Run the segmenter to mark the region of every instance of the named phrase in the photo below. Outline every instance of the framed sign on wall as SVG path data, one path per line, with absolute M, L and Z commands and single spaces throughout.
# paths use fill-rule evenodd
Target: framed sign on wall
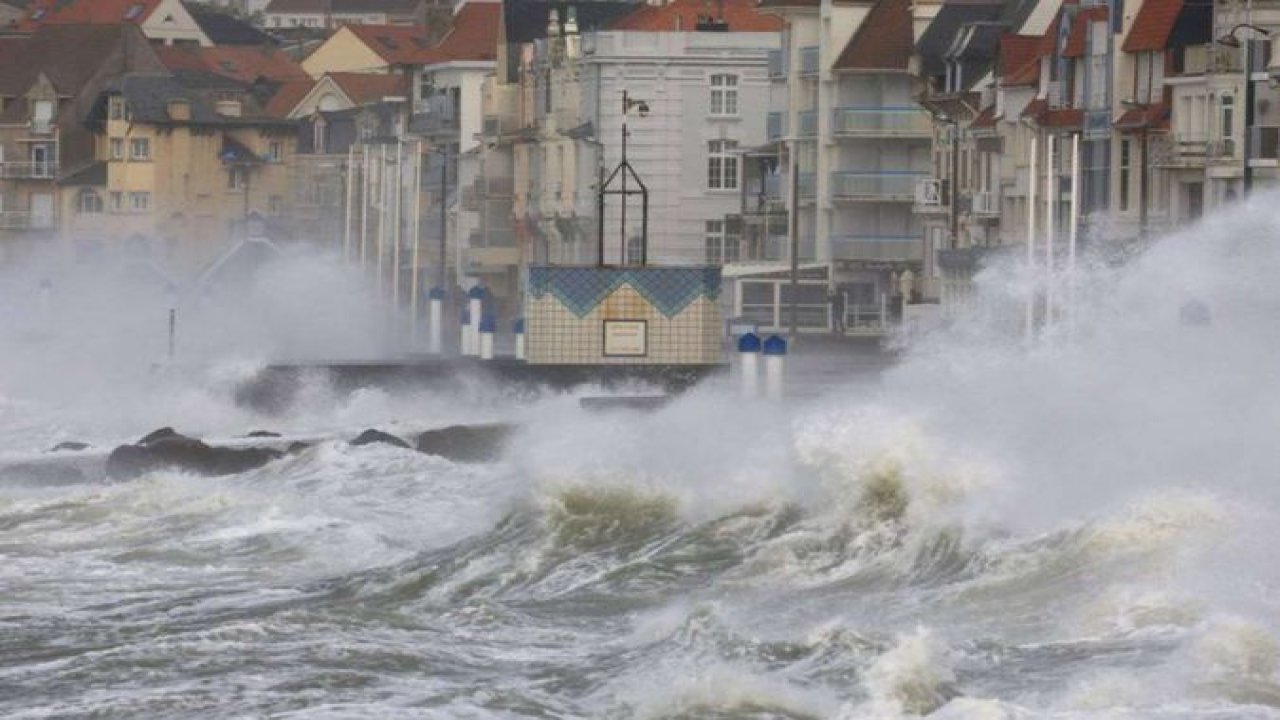
M 607 357 L 643 357 L 648 354 L 647 337 L 647 320 L 605 320 L 603 327 L 603 354 Z

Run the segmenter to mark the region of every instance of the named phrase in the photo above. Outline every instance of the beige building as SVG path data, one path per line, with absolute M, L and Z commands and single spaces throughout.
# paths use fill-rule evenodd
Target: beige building
M 21 20 L 17 21 L 16 28 L 23 32 L 34 32 L 42 27 L 53 25 L 132 25 L 138 27 L 146 37 L 154 43 L 168 45 L 193 45 L 210 46 L 212 42 L 180 0 L 33 0 Z
M 251 97 L 232 82 L 220 85 L 206 77 L 199 91 L 186 86 L 170 75 L 132 73 L 102 94 L 87 121 L 95 131 L 95 162 L 61 180 L 60 203 L 63 235 L 75 250 L 85 254 L 103 250 L 148 256 L 173 274 L 198 272 L 224 254 L 233 241 L 246 233 L 247 220 L 258 216 L 269 229 L 284 212 L 288 193 L 288 164 L 296 148 L 296 123 L 268 117 Z
M 326 73 L 345 72 L 393 74 L 409 74 L 409 69 L 417 64 L 417 57 L 432 45 L 427 28 L 387 25 L 347 25 L 336 31 L 302 61 L 302 67 L 314 79 Z

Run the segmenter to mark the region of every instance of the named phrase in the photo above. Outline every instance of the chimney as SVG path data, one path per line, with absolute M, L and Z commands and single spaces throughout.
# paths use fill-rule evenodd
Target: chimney
M 168 102 L 167 107 L 167 113 L 170 120 L 181 121 L 189 121 L 191 118 L 191 107 L 188 101 L 180 99 L 173 99 Z
M 557 9 L 553 8 L 549 12 L 547 28 L 547 34 L 549 38 L 559 37 L 560 31 L 559 15 Z

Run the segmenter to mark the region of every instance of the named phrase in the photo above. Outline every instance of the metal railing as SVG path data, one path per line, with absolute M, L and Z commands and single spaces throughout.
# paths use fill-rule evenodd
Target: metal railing
M 831 237 L 832 254 L 835 259 L 850 260 L 918 260 L 923 258 L 923 243 L 921 235 L 897 235 L 883 234 L 877 235 L 850 234 Z
M 797 114 L 798 134 L 799 137 L 815 137 L 818 133 L 818 115 L 816 110 L 801 111 Z
M 54 122 L 50 119 L 32 119 L 29 124 L 29 131 L 35 135 L 49 135 L 53 134 L 55 127 Z
M 971 203 L 971 210 L 972 214 L 986 216 L 1000 214 L 1000 198 L 998 194 L 990 191 L 977 191 L 972 194 Z
M 24 211 L 0 211 L 0 230 L 15 230 L 26 229 L 32 226 L 32 213 Z
M 832 129 L 834 134 L 873 136 L 908 136 L 931 137 L 933 129 L 931 119 L 927 112 L 919 108 L 907 107 L 842 107 L 834 109 L 832 119 Z
M 58 166 L 57 162 L 8 162 L 0 163 L 0 178 L 7 179 L 52 179 L 56 177 L 58 172 Z
M 799 72 L 803 75 L 810 75 L 817 74 L 820 70 L 820 48 L 817 46 L 801 47 L 800 54 L 800 61 L 801 67 Z
M 874 200 L 900 200 L 909 202 L 916 199 L 917 182 L 927 173 L 911 171 L 884 171 L 874 172 L 840 171 L 831 174 L 832 196 L 838 198 Z

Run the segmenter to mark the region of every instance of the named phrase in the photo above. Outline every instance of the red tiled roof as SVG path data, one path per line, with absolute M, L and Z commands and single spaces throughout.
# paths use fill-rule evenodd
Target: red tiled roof
M 420 52 L 416 61 L 422 64 L 432 64 L 451 61 L 482 61 L 495 59 L 502 9 L 501 2 L 469 2 L 454 15 L 453 25 L 449 33 L 434 46 Z
M 907 70 L 913 49 L 914 41 L 910 0 L 879 0 L 871 8 L 834 65 L 835 69 L 880 70 Z
M 1037 55 L 1020 68 L 1003 78 L 1001 84 L 1006 87 L 1018 87 L 1033 86 L 1038 84 L 1040 74 L 1041 58 Z
M 116 24 L 125 23 L 140 24 L 146 20 L 162 0 L 32 0 L 27 11 L 17 24 L 17 30 L 30 33 L 42 24 Z
M 970 123 L 970 128 L 990 128 L 994 127 L 996 123 L 995 110 L 995 106 L 991 105 L 982 110 Z
M 1032 60 L 1038 60 L 1038 47 L 1041 40 L 1040 36 L 1020 35 L 1006 33 L 1000 37 L 999 54 L 999 73 L 1001 77 L 1007 78 L 1028 65 Z
M 1122 45 L 1122 50 L 1129 53 L 1159 50 L 1164 48 L 1183 6 L 1183 0 L 1143 0 L 1140 8 Z
M 1109 10 L 1104 6 L 1092 6 L 1080 10 L 1075 14 L 1063 53 L 1063 57 L 1077 58 L 1085 55 L 1090 26 L 1094 22 L 1107 20 Z
M 265 106 L 265 111 L 267 115 L 280 118 L 287 118 L 290 114 L 314 87 L 317 82 L 309 79 L 283 83 L 272 96 Z
M 783 28 L 784 22 L 776 16 L 761 14 L 760 9 L 765 3 L 758 3 L 754 0 L 726 0 L 716 3 L 709 3 L 704 0 L 673 0 L 663 5 L 641 4 L 633 11 L 624 15 L 613 23 L 610 29 L 625 31 L 693 31 L 703 18 L 718 19 L 715 12 L 722 11 L 723 20 L 731 32 L 777 32 Z
M 417 57 L 430 47 L 425 27 L 390 25 L 348 25 L 343 27 L 352 33 L 390 65 L 403 65 L 418 64 Z
M 1169 128 L 1170 112 L 1170 105 L 1166 101 L 1141 107 L 1131 108 L 1121 115 L 1114 123 L 1115 128 L 1123 131 L 1146 128 L 1165 129 Z
M 327 74 L 342 91 L 357 105 L 378 101 L 389 96 L 407 96 L 409 88 L 408 80 L 405 76 L 394 75 L 359 73 L 345 73 L 340 72 Z
M 157 46 L 156 51 L 163 63 L 171 70 L 198 70 L 207 71 L 243 82 L 250 83 L 262 78 L 277 82 L 297 81 L 307 78 L 307 74 L 296 61 L 280 50 L 268 47 L 226 46 L 205 47 Z
M 1071 108 L 1050 109 L 1046 100 L 1042 99 L 1037 99 L 1028 104 L 1022 113 L 1023 117 L 1032 119 L 1041 127 L 1064 129 L 1078 129 L 1083 127 L 1083 110 Z

